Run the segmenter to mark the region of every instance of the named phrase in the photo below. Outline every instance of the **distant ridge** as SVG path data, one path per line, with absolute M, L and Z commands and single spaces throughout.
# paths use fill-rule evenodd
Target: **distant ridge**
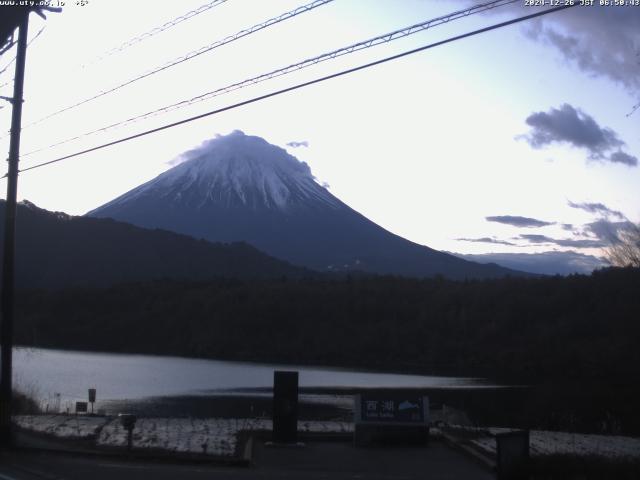
M 453 254 L 465 259 L 482 263 L 490 262 L 510 268 L 541 275 L 556 275 L 589 274 L 594 270 L 607 267 L 608 263 L 602 258 L 573 251 L 548 251 L 537 253 L 502 253 L 498 252 L 482 254 Z
M 312 273 L 270 257 L 244 243 L 216 244 L 167 231 L 145 229 L 113 220 L 70 216 L 60 212 L 49 212 L 26 201 L 19 204 L 17 218 L 16 283 L 19 288 L 51 288 L 108 286 L 116 283 L 160 279 L 207 280 L 220 277 L 257 278 L 301 277 Z M 0 200 L 0 216 L 4 217 L 5 201 Z M 4 237 L 0 235 L 0 247 Z
M 202 146 L 183 155 L 183 162 L 155 178 L 87 214 L 93 217 L 108 217 L 149 228 L 161 228 L 213 241 L 244 241 L 275 257 L 320 271 L 356 271 L 424 277 L 439 275 L 454 279 L 498 277 L 527 274 L 494 265 L 484 265 L 462 259 L 409 241 L 385 230 L 346 205 L 317 183 L 306 163 L 301 162 L 281 148 L 270 144 L 262 138 L 236 131 L 204 142 Z

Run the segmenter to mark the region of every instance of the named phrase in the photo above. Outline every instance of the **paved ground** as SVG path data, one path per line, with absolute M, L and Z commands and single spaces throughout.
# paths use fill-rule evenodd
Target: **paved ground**
M 268 448 L 260 441 L 255 441 L 253 448 L 253 465 L 246 467 L 214 466 L 203 463 L 197 464 L 141 461 L 95 456 L 84 456 L 75 454 L 43 453 L 19 451 L 0 453 L 0 480 L 63 480 L 86 479 L 99 480 L 116 478 L 120 480 L 139 479 L 237 479 L 262 479 L 266 480 L 302 478 L 315 479 L 374 479 L 378 480 L 423 479 L 489 480 L 495 476 L 465 456 L 436 441 L 423 448 L 355 448 L 350 442 L 320 441 L 308 442 L 304 448 Z
M 434 480 L 457 479 L 495 479 L 494 474 L 457 451 L 438 441 L 433 441 L 426 447 L 386 447 L 356 448 L 349 442 L 339 442 L 320 441 L 308 443 L 304 448 L 266 448 L 262 442 L 256 442 L 253 451 L 253 460 L 257 469 L 266 472 L 276 472 L 285 470 L 288 476 L 306 478 L 332 478 L 401 479 L 430 479 Z

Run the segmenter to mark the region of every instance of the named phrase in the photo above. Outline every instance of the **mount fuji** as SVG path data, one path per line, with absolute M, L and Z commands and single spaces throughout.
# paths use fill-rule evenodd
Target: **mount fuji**
M 342 271 L 349 270 L 422 277 L 441 275 L 452 279 L 489 278 L 523 274 L 494 264 L 478 264 L 414 243 L 389 232 L 349 207 L 316 182 L 308 165 L 259 137 L 246 135 L 237 130 L 230 134 L 206 141 L 198 148 L 181 155 L 182 162 L 160 175 L 87 214 L 94 217 L 109 217 L 143 227 L 164 229 L 216 242 L 244 241 L 275 257 L 320 271 Z

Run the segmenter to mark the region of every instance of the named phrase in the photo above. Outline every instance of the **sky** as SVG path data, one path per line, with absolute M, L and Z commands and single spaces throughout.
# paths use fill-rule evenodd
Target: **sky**
M 490 259 L 490 254 L 510 254 L 521 259 L 535 253 L 564 252 L 569 259 L 593 269 L 594 259 L 618 230 L 640 220 L 640 110 L 630 114 L 640 101 L 640 7 L 577 7 L 451 43 L 381 65 L 42 168 L 20 173 L 18 196 L 46 209 L 82 215 L 172 167 L 179 155 L 213 137 L 238 129 L 284 148 L 309 165 L 317 180 L 345 203 L 393 233 L 433 248 Z M 205 0 L 173 2 L 97 0 L 67 1 L 61 14 L 49 14 L 46 21 L 32 14 L 29 33 L 21 153 L 21 169 L 263 94 L 540 10 L 519 2 L 437 26 L 409 36 L 204 101 L 51 148 L 47 146 L 348 45 L 481 3 L 461 0 L 336 0 L 197 56 L 31 126 L 45 116 L 117 86 L 191 52 L 305 4 L 303 0 L 227 0 L 164 31 L 112 52 L 123 43 L 200 7 Z M 11 96 L 12 63 L 0 77 L 0 95 Z M 10 127 L 10 107 L 0 108 L 0 127 L 5 133 Z M 14 48 L 0 57 L 0 72 L 12 60 Z M 0 140 L 0 149 L 8 151 L 7 136 Z

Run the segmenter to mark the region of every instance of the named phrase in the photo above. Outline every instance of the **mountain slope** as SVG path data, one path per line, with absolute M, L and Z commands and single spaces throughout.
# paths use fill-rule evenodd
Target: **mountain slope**
M 275 257 L 321 271 L 354 270 L 415 276 L 432 276 L 438 274 L 454 279 L 498 277 L 518 273 L 495 265 L 480 265 L 406 240 L 383 229 L 346 205 L 317 183 L 308 166 L 278 147 L 271 145 L 261 138 L 237 132 L 207 141 L 199 148 L 184 154 L 183 162 L 155 178 L 87 214 L 94 217 L 108 217 L 145 227 L 166 229 L 213 241 L 245 241 Z
M 74 286 L 105 286 L 123 282 L 150 280 L 164 278 L 195 280 L 205 280 L 217 277 L 274 278 L 283 276 L 296 277 L 304 276 L 309 272 L 268 256 L 246 244 L 216 244 L 167 231 L 145 229 L 113 220 L 70 216 L 63 213 L 43 210 L 28 202 L 21 202 L 18 206 L 17 222 L 16 273 L 16 283 L 19 288 L 58 288 Z M 0 201 L 0 218 L 4 218 L 5 201 Z M 1 234 L 4 227 L 0 224 L 0 247 L 4 238 Z

